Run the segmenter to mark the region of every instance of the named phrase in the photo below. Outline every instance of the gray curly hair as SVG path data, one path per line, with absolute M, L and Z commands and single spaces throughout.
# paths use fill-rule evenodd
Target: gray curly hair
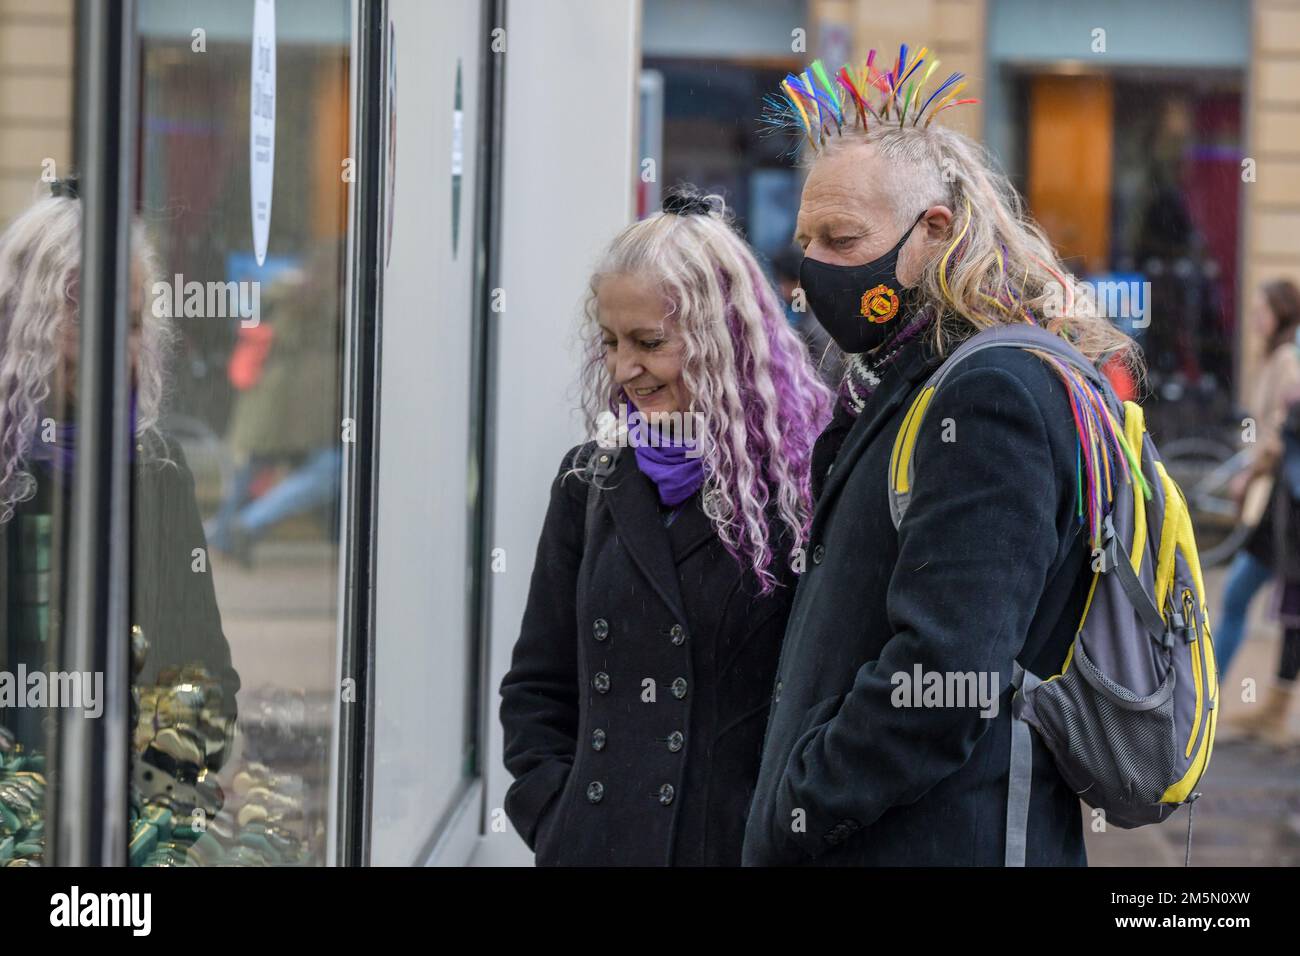
M 35 496 L 37 483 L 28 466 L 44 418 L 51 413 L 50 402 L 63 361 L 66 337 L 75 332 L 77 322 L 81 242 L 81 202 L 76 197 L 47 196 L 34 202 L 0 234 L 0 525 L 12 519 L 16 505 Z M 136 436 L 154 436 L 165 392 L 165 367 L 173 333 L 168 319 L 157 317 L 149 307 L 142 309 L 140 342 L 135 366 Z M 140 222 L 132 227 L 132 253 L 143 274 L 136 281 L 145 281 L 156 272 L 153 252 Z

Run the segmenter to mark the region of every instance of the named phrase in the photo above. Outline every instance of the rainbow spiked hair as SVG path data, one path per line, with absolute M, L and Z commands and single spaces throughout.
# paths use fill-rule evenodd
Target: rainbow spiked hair
M 978 103 L 977 98 L 959 98 L 967 85 L 963 74 L 955 71 L 927 94 L 925 90 L 941 62 L 924 46 L 912 54 L 904 43 L 891 70 L 881 71 L 876 64 L 877 50 L 871 49 L 861 70 L 856 71 L 847 63 L 832 77 L 819 59 L 800 75 L 788 74 L 782 82 L 780 95 L 767 96 L 764 120 L 773 127 L 799 129 L 815 151 L 832 135 L 842 135 L 846 126 L 866 131 L 870 123 L 895 127 L 927 125 L 940 113 L 955 106 Z
M 959 132 L 932 120 L 947 109 L 980 101 L 962 97 L 967 82 L 956 71 L 932 89 L 926 88 L 940 65 L 925 46 L 912 55 L 904 44 L 892 68 L 881 71 L 873 49 L 859 72 L 845 66 L 832 77 L 819 61 L 781 83 L 781 95 L 766 97 L 763 119 L 769 126 L 794 132 L 812 147 L 811 160 L 821 160 L 853 142 L 871 144 L 905 180 L 903 220 L 927 205 L 944 205 L 953 212 L 948 246 L 924 265 L 918 286 L 938 315 L 931 334 L 938 353 L 977 330 L 1001 324 L 1035 323 L 1062 337 L 1099 366 L 1116 359 L 1140 378 L 1142 359 L 1132 340 L 1075 290 L 1082 287 L 1062 262 L 1045 233 L 1025 211 L 1023 200 L 987 151 Z M 1123 432 L 1103 394 L 1079 373 L 1043 353 L 1066 388 L 1077 433 L 1077 517 L 1096 546 L 1120 482 L 1131 482 L 1146 496 L 1151 492 Z

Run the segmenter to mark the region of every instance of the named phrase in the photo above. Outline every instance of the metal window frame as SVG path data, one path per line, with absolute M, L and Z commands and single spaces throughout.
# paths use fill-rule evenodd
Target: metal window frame
M 139 68 L 136 0 L 78 0 L 76 15 L 77 72 L 74 145 L 81 182 L 83 216 L 77 421 L 81 424 L 70 523 L 67 624 L 60 636 L 58 658 L 60 669 L 104 672 L 105 711 L 96 721 L 73 709 L 60 712 L 49 754 L 58 775 L 48 798 L 49 856 L 58 866 L 125 865 L 127 858 L 129 743 L 129 642 L 131 499 L 129 396 L 126 350 L 131 221 L 135 206 Z M 369 863 L 373 768 L 374 536 L 377 496 L 380 320 L 382 313 L 382 204 L 386 147 L 385 34 L 388 16 L 386 0 L 358 0 L 355 15 L 357 149 L 353 191 L 346 408 L 356 427 L 345 461 L 343 544 L 342 671 L 357 683 L 357 704 L 340 703 L 336 752 L 337 800 L 332 861 L 345 866 Z
M 345 417 L 352 419 L 354 441 L 345 446 L 341 533 L 341 678 L 353 680 L 354 700 L 338 702 L 334 755 L 335 764 L 331 863 L 338 866 L 369 866 L 371 850 L 375 708 L 375 614 L 376 530 L 378 510 L 378 474 L 384 242 L 382 214 L 385 191 L 387 138 L 386 39 L 388 8 L 387 0 L 356 0 L 354 7 L 353 128 L 354 175 L 349 218 L 351 248 L 349 313 L 345 334 Z
M 58 634 L 60 670 L 103 673 L 104 713 L 94 720 L 75 707 L 58 711 L 51 757 L 57 773 L 51 804 L 50 857 L 62 866 L 123 865 L 127 860 L 129 648 L 128 630 L 131 517 L 130 430 L 126 337 L 129 294 L 130 224 L 134 209 L 137 91 L 136 0 L 78 0 L 75 20 L 77 77 L 74 107 L 82 215 L 77 418 L 79 426 L 77 467 L 73 476 L 66 626 Z
M 474 772 L 481 783 L 478 832 L 486 834 L 489 814 L 485 746 L 494 711 L 490 679 L 491 664 L 492 582 L 489 565 L 495 526 L 495 479 L 497 463 L 493 439 L 496 431 L 495 400 L 498 384 L 498 328 L 488 311 L 494 289 L 500 287 L 506 56 L 494 52 L 488 46 L 486 68 L 480 71 L 478 178 L 474 227 L 477 283 L 473 308 L 475 323 L 471 386 L 474 403 L 471 424 L 471 475 L 478 474 L 477 494 L 471 495 L 471 540 L 469 550 L 472 596 L 468 625 L 471 630 L 471 666 L 476 674 L 470 685 L 471 705 L 478 711 L 474 719 Z M 483 34 L 486 41 L 495 28 L 507 28 L 507 0 L 483 0 Z
M 355 680 L 357 701 L 338 705 L 332 862 L 342 866 L 365 866 L 371 863 L 375 740 L 375 590 L 383 296 L 386 224 L 383 220 L 386 190 L 388 33 L 388 0 L 356 0 L 356 65 L 354 71 L 354 178 L 352 202 L 352 294 L 345 363 L 348 369 L 347 413 L 356 423 L 356 439 L 345 462 L 343 600 L 340 673 Z M 499 285 L 499 214 L 505 57 L 486 53 L 475 80 L 480 89 L 475 157 L 478 173 L 471 226 L 475 274 L 470 386 L 471 416 L 466 465 L 470 480 L 466 558 L 470 585 L 466 631 L 468 645 L 466 723 L 470 773 L 416 855 L 417 862 L 457 865 L 473 852 L 473 838 L 483 832 L 487 815 L 483 749 L 488 717 L 487 684 L 491 590 L 487 567 L 492 529 L 493 404 L 496 376 L 494 327 L 487 313 L 493 287 Z M 505 0 L 482 0 L 483 37 L 505 22 Z

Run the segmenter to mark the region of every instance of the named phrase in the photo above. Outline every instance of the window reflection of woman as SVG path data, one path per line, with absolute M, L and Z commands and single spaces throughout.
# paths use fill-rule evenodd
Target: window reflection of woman
M 0 669 L 47 669 L 60 599 L 57 578 L 66 537 L 56 530 L 68 513 L 77 449 L 76 395 L 79 342 L 78 308 L 82 208 L 71 183 L 59 183 L 53 195 L 36 201 L 0 235 L 0 591 L 4 596 L 0 625 Z M 239 678 L 233 669 L 209 571 L 195 562 L 195 549 L 205 549 L 192 478 L 179 447 L 165 438 L 158 426 L 165 385 L 165 362 L 172 336 L 168 320 L 155 316 L 144 295 L 152 269 L 149 247 L 138 223 L 133 230 L 128 358 L 131 380 L 133 511 L 131 609 L 138 684 L 143 688 L 185 684 L 189 693 L 202 687 L 203 706 L 184 718 L 176 716 L 164 740 L 156 720 L 147 739 L 137 738 L 137 750 L 162 746 L 174 771 L 188 758 L 201 769 L 219 767 L 229 750 Z M 45 744 L 38 714 L 14 707 L 0 721 L 10 727 L 11 743 L 36 751 Z
M 0 523 L 10 520 L 16 506 L 37 494 L 37 481 L 30 469 L 34 461 L 52 459 L 49 419 L 68 427 L 76 394 L 79 342 L 77 303 L 79 285 L 81 208 L 76 198 L 55 196 L 40 200 L 16 219 L 0 238 L 0 396 L 5 397 L 0 409 Z M 170 327 L 145 308 L 143 279 L 149 272 L 150 256 L 142 231 L 137 227 L 132 241 L 138 254 L 132 268 L 131 331 L 128 346 L 132 377 L 136 435 L 157 445 L 157 425 L 164 386 L 164 359 L 170 339 Z

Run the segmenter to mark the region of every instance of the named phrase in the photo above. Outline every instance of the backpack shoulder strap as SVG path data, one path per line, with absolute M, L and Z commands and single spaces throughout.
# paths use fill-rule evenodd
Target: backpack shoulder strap
M 980 331 L 963 342 L 926 381 L 908 411 L 894 443 L 888 476 L 888 484 L 891 518 L 895 528 L 899 527 L 909 504 L 914 477 L 913 455 L 921 422 L 936 390 L 967 357 L 987 349 L 1011 347 L 1046 352 L 1076 369 L 1103 393 L 1112 407 L 1120 407 L 1109 382 L 1097 367 L 1075 348 L 1059 336 L 1038 326 L 1022 325 L 997 326 Z

